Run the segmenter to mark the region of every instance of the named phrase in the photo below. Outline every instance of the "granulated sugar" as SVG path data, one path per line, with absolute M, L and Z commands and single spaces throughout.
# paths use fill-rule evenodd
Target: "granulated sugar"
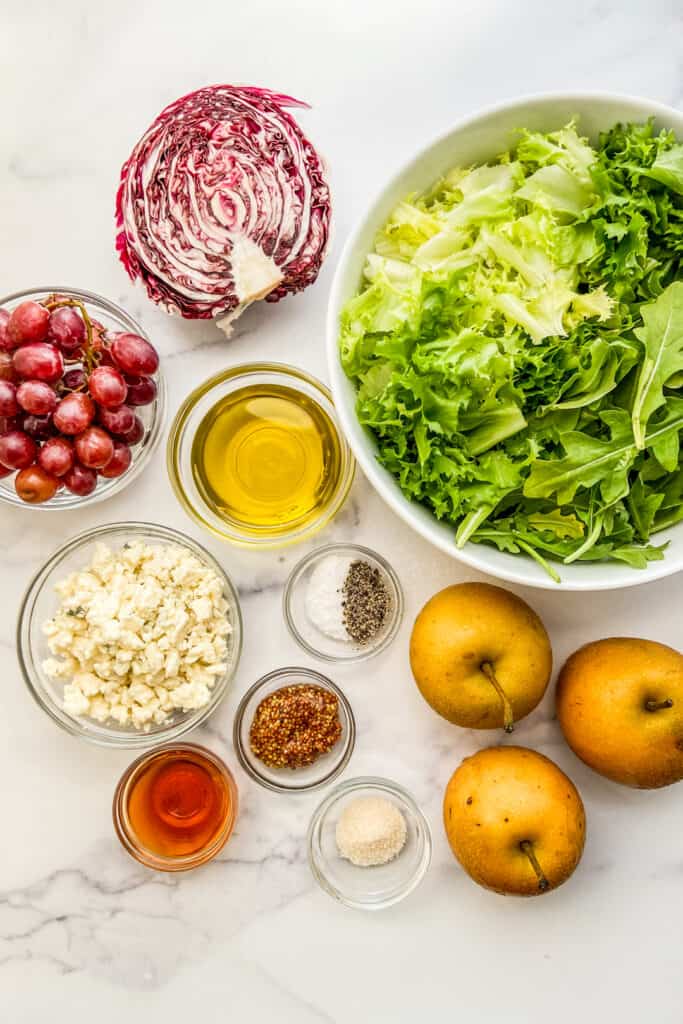
M 359 797 L 348 804 L 342 813 L 336 827 L 336 841 L 340 856 L 357 866 L 367 867 L 385 864 L 397 857 L 405 845 L 407 834 L 407 826 L 404 816 L 393 803 L 382 797 Z

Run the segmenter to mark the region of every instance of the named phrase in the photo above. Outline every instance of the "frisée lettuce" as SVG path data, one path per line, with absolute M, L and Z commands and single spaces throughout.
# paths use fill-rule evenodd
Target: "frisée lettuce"
M 532 555 L 557 580 L 556 562 L 614 559 L 639 568 L 663 556 L 663 546 L 650 541 L 657 532 L 683 519 L 683 466 L 680 449 L 683 408 L 683 144 L 649 123 L 613 126 L 592 148 L 572 123 L 552 133 L 521 132 L 516 149 L 483 166 L 453 169 L 426 193 L 400 202 L 378 235 L 365 266 L 361 288 L 342 311 L 339 348 L 344 369 L 356 387 L 358 420 L 375 436 L 379 461 L 395 476 L 405 496 L 430 508 L 437 518 L 453 524 L 457 545 L 481 541 L 508 552 Z

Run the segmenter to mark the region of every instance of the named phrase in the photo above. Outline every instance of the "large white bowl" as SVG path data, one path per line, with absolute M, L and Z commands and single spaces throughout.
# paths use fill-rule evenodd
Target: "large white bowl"
M 355 390 L 341 368 L 338 346 L 339 313 L 346 302 L 358 289 L 366 256 L 373 246 L 374 237 L 398 201 L 410 193 L 423 191 L 451 167 L 488 161 L 515 144 L 515 131 L 521 128 L 546 131 L 557 129 L 578 115 L 580 132 L 596 142 L 598 133 L 619 121 L 640 121 L 654 116 L 656 127 L 671 129 L 683 140 L 683 113 L 646 99 L 602 93 L 592 94 L 556 94 L 522 97 L 462 120 L 417 155 L 394 176 L 370 207 L 346 243 L 334 279 L 328 308 L 327 341 L 332 390 L 342 427 L 363 471 L 388 505 L 412 527 L 448 555 L 490 575 L 524 585 L 571 590 L 612 589 L 646 583 L 683 569 L 683 524 L 655 536 L 655 544 L 670 541 L 663 561 L 651 562 L 643 571 L 615 563 L 595 563 L 555 564 L 563 580 L 557 585 L 534 560 L 527 556 L 506 554 L 486 545 L 469 543 L 460 551 L 455 546 L 455 527 L 438 521 L 427 509 L 405 498 L 394 477 L 377 462 L 374 438 L 360 426 L 355 413 Z

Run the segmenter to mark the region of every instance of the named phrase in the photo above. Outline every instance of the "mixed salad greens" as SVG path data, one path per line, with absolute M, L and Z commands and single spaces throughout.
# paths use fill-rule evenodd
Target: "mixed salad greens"
M 459 547 L 472 540 L 534 557 L 556 579 L 560 578 L 548 560 L 575 561 L 614 559 L 638 568 L 663 556 L 663 547 L 649 542 L 652 535 L 683 519 L 683 464 L 679 447 L 683 423 L 683 147 L 668 130 L 657 133 L 651 122 L 616 126 L 601 135 L 596 149 L 578 135 L 575 122 L 550 134 L 522 131 L 516 149 L 481 167 L 453 169 L 426 194 L 401 201 L 379 234 L 367 260 L 361 290 L 343 309 L 340 345 L 343 368 L 357 388 L 357 415 L 376 438 L 379 461 L 397 478 L 403 493 L 454 526 Z

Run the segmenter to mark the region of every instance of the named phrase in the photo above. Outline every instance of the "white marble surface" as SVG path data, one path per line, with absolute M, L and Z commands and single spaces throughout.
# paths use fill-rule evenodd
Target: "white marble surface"
M 293 799 L 266 793 L 237 772 L 244 805 L 236 833 L 219 861 L 187 877 L 163 877 L 138 868 L 119 847 L 110 824 L 111 790 L 130 756 L 89 747 L 60 732 L 28 699 L 14 656 L 14 613 L 29 576 L 60 541 L 88 525 L 142 516 L 199 535 L 175 504 L 160 457 L 125 493 L 80 515 L 1 510 L 0 615 L 0 1020 L 5 1024 L 165 1021 L 358 1022 L 441 1020 L 526 1022 L 597 1020 L 680 1022 L 680 941 L 683 906 L 682 788 L 644 794 L 616 787 L 580 766 L 564 745 L 552 717 L 552 696 L 517 729 L 516 740 L 543 750 L 569 771 L 585 797 L 589 826 L 586 854 L 572 882 L 539 901 L 509 901 L 477 889 L 452 860 L 439 824 L 442 787 L 462 756 L 490 740 L 442 723 L 422 701 L 410 679 L 406 651 L 410 621 L 434 590 L 469 574 L 410 534 L 359 480 L 343 514 L 320 540 L 354 538 L 378 548 L 393 562 L 407 589 L 407 616 L 392 650 L 364 667 L 334 671 L 358 714 L 359 742 L 345 777 L 367 772 L 387 775 L 411 788 L 430 818 L 436 847 L 432 867 L 422 887 L 402 905 L 375 916 L 339 908 L 315 887 L 305 862 L 304 833 L 316 797 Z M 312 0 L 202 0 L 120 0 L 116 4 L 6 0 L 0 6 L 0 82 L 3 104 L 0 156 L 1 292 L 47 283 L 71 283 L 103 293 L 127 306 L 155 337 L 164 355 L 173 412 L 190 386 L 223 367 L 255 357 L 288 360 L 324 376 L 323 333 L 326 296 L 341 241 L 369 198 L 401 159 L 463 112 L 524 92 L 549 89 L 608 89 L 641 94 L 675 105 L 683 103 L 683 18 L 678 0 L 565 2 L 550 0 L 424 0 L 420 3 Z M 306 98 L 316 106 L 301 121 L 331 161 L 336 201 L 337 245 L 317 285 L 304 296 L 248 312 L 229 344 L 209 325 L 171 322 L 132 288 L 113 255 L 112 206 L 118 167 L 141 130 L 166 102 L 201 84 L 226 80 L 268 85 Z M 247 642 L 234 691 L 199 735 L 233 764 L 231 720 L 238 697 L 259 674 L 284 663 L 309 664 L 286 635 L 279 608 L 283 580 L 301 549 L 257 557 L 209 542 L 240 586 Z M 526 592 L 548 624 L 558 662 L 580 642 L 618 632 L 681 644 L 681 576 L 636 590 L 594 596 Z

